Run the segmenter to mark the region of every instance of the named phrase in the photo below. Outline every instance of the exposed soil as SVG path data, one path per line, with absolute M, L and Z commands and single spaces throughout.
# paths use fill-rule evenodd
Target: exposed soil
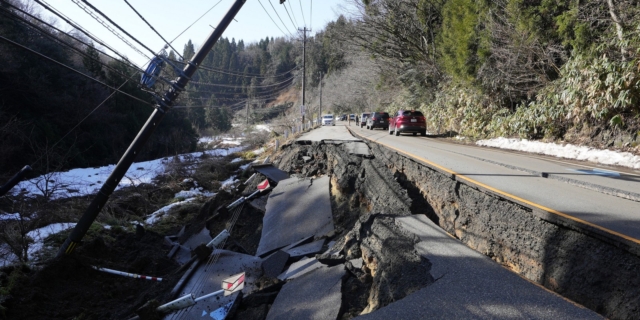
M 11 298 L 6 303 L 6 319 L 124 319 L 148 300 L 157 299 L 161 300 L 177 279 L 175 272 L 179 265 L 166 257 L 166 249 L 162 235 L 149 231 L 141 231 L 137 233 L 119 233 L 113 230 L 105 235 L 115 239 L 107 242 L 103 237 L 98 237 L 80 247 L 75 255 L 54 259 L 37 271 L 28 271 L 15 287 L 11 294 Z M 122 277 L 94 270 L 92 265 L 145 275 L 163 277 L 162 282 Z

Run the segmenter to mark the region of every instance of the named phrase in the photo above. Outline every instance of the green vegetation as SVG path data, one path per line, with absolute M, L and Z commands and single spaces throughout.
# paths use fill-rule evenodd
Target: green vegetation
M 636 30 L 640 20 L 640 8 L 635 0 L 604 1 L 546 0 L 531 1 L 517 0 L 383 0 L 371 1 L 357 0 L 355 4 L 361 14 L 351 21 L 352 27 L 344 31 L 358 48 L 370 54 L 381 68 L 380 79 L 384 79 L 375 89 L 395 93 L 382 106 L 389 109 L 418 108 L 426 113 L 430 131 L 442 133 L 450 131 L 474 138 L 501 136 L 519 136 L 525 138 L 576 139 L 581 135 L 591 137 L 582 141 L 592 142 L 594 135 L 623 135 L 636 140 L 640 129 L 640 66 L 640 33 Z M 407 27 L 410 33 L 387 27 L 389 22 Z M 372 45 L 363 38 L 378 33 Z M 627 141 L 627 145 L 637 145 L 637 141 Z

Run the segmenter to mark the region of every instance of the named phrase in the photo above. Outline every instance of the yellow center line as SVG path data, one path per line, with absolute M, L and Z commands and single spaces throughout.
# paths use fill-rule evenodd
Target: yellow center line
M 440 170 L 446 172 L 470 183 L 492 191 L 506 197 L 542 210 L 562 217 L 597 229 L 622 238 L 640 245 L 640 240 L 620 233 L 581 219 L 570 215 L 544 206 L 511 194 L 487 185 L 473 179 L 457 173 L 449 169 L 432 162 L 424 158 L 399 149 L 382 142 L 374 140 L 362 135 L 357 135 L 359 136 L 393 150 L 408 157 L 416 159 Z

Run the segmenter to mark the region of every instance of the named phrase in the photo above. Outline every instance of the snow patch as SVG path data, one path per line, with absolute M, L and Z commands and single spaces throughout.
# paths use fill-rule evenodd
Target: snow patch
M 237 180 L 236 177 L 237 176 L 232 176 L 226 180 L 221 182 L 221 189 L 229 189 L 235 187 L 235 184 L 239 182 L 238 178 Z
M 76 223 L 56 223 L 37 229 L 30 231 L 26 235 L 34 241 L 29 247 L 28 252 L 28 259 L 32 260 L 34 255 L 42 249 L 44 245 L 44 240 L 49 236 L 69 229 L 75 227 Z
M 627 152 L 620 152 L 608 150 L 595 149 L 590 147 L 581 146 L 577 146 L 569 144 L 564 145 L 553 143 L 547 143 L 536 141 L 531 141 L 524 139 L 510 139 L 501 137 L 493 139 L 476 141 L 476 145 L 536 153 L 570 159 L 584 160 L 602 164 L 622 166 L 640 170 L 640 157 Z
M 7 214 L 1 214 L 0 217 L 0 221 L 12 221 L 21 220 L 20 213 L 9 213 Z M 29 219 L 25 217 L 24 220 L 29 220 Z
M 261 148 L 251 151 L 253 154 L 258 155 L 259 155 L 265 152 L 265 148 Z
M 183 190 L 179 192 L 174 195 L 174 198 L 194 198 L 198 196 L 208 197 L 212 197 L 216 194 L 205 190 L 201 187 L 198 188 L 193 188 L 189 190 Z
M 172 208 L 184 205 L 185 204 L 193 201 L 197 198 L 192 198 L 177 202 L 168 205 L 154 212 L 146 219 L 145 218 L 145 223 L 151 225 L 161 220 L 163 216 L 167 214 Z
M 40 196 L 49 195 L 51 200 L 90 195 L 97 193 L 117 165 L 113 164 L 107 166 L 92 168 L 82 168 L 61 172 L 54 172 L 21 182 L 11 190 L 13 195 L 23 194 L 27 196 Z M 159 159 L 142 162 L 133 163 L 115 190 L 126 187 L 138 185 L 144 183 L 151 183 L 157 176 L 165 173 L 167 165 L 173 161 L 173 156 Z M 215 157 L 225 156 L 245 150 L 242 146 L 228 148 L 216 149 L 179 155 L 177 158 L 182 162 L 199 163 L 202 156 Z
M 270 132 L 273 130 L 267 125 L 256 125 L 255 128 L 259 131 L 263 131 Z

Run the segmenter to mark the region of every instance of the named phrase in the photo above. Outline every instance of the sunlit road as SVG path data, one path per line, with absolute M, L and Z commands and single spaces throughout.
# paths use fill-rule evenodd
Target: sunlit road
M 615 169 L 603 170 L 591 166 L 585 162 L 578 164 L 542 158 L 538 156 L 450 143 L 433 138 L 408 135 L 394 136 L 383 130 L 369 130 L 338 121 L 336 127 L 345 126 L 357 136 L 393 149 L 428 165 L 440 167 L 445 171 L 450 171 L 468 181 L 493 188 L 506 197 L 529 204 L 544 210 L 549 209 L 590 223 L 605 228 L 605 232 L 616 234 L 636 243 L 640 242 L 640 201 L 628 200 L 640 197 L 640 176 L 628 171 L 617 173 Z M 322 137 L 322 131 L 329 128 L 322 128 L 314 134 Z M 542 177 L 540 173 L 553 176 L 548 178 Z

